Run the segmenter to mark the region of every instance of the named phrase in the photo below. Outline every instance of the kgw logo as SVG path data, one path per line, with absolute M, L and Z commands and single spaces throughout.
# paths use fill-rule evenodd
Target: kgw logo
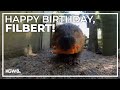
M 5 73 L 21 73 L 19 69 L 7 69 L 6 68 Z

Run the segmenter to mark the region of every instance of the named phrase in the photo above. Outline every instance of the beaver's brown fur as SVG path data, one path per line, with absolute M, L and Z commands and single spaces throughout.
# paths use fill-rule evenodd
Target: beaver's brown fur
M 53 51 L 51 51 L 55 54 L 75 54 L 81 52 L 83 49 L 85 41 L 85 38 L 80 28 L 76 25 L 70 23 L 67 23 L 63 24 L 56 26 L 55 33 L 53 35 L 52 41 L 52 45 Z

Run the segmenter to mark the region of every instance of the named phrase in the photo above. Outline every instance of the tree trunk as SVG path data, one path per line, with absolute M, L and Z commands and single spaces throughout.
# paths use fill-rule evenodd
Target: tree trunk
M 113 14 L 114 15 L 107 14 L 109 15 L 102 14 L 104 15 L 101 15 L 102 22 L 103 28 L 102 26 L 103 36 L 103 55 L 109 56 L 114 55 L 116 54 L 117 46 L 117 15 Z M 109 10 L 109 13 L 114 13 L 112 11 L 110 12 Z M 104 13 L 106 13 L 105 11 Z
M 118 13 L 118 20 L 119 18 L 118 23 L 118 48 L 120 48 L 120 10 Z
M 93 23 L 93 21 L 90 23 L 88 23 L 89 33 L 89 39 L 88 46 L 88 50 L 93 52 L 97 52 L 98 48 L 98 44 L 97 33 L 97 27 L 95 23 Z M 93 19 L 95 22 L 95 15 L 93 15 Z M 89 16 L 91 16 L 90 14 Z

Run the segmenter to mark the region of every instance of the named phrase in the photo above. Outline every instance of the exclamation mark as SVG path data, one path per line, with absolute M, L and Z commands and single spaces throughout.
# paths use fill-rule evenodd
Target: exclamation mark
M 55 24 L 52 24 L 52 32 L 55 32 Z

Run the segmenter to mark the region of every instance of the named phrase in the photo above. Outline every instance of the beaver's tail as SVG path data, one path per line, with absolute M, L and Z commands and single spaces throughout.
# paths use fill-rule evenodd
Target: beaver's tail
M 64 37 L 60 37 L 58 41 L 58 43 L 61 49 L 63 50 L 67 50 L 71 48 L 75 43 L 75 38 L 72 36 L 62 36 Z

